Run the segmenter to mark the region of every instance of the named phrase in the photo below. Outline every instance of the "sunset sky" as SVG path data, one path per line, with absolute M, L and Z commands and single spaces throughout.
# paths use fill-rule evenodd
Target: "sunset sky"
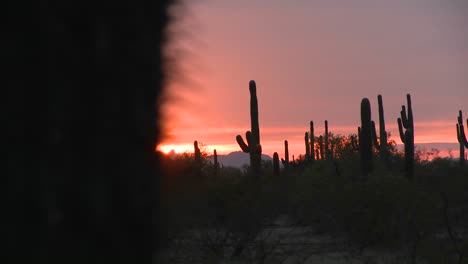
M 240 150 L 235 139 L 236 134 L 244 135 L 246 130 L 250 130 L 249 97 L 248 82 L 255 79 L 257 85 L 261 141 L 263 153 L 271 156 L 274 151 L 283 156 L 283 140 L 288 139 L 290 146 L 290 156 L 304 153 L 304 135 L 310 120 L 314 120 L 316 134 L 323 133 L 324 120 L 328 119 L 330 131 L 336 134 L 355 133 L 360 123 L 360 102 L 363 97 L 369 98 L 372 106 L 372 119 L 378 122 L 377 95 L 382 94 L 384 103 L 386 124 L 396 142 L 400 143 L 396 121 L 402 104 L 406 104 L 406 93 L 412 94 L 416 143 L 439 142 L 457 142 L 455 126 L 458 110 L 463 110 L 464 118 L 468 117 L 468 0 L 362 0 L 344 1 L 322 0 L 238 0 L 234 1 L 210 0 L 189 0 L 176 13 L 182 17 L 173 28 L 174 38 L 169 54 L 175 57 L 177 69 L 169 83 L 170 99 L 164 107 L 166 136 L 158 148 L 164 151 L 193 151 L 193 140 L 205 143 L 209 152 L 216 148 L 221 155 Z

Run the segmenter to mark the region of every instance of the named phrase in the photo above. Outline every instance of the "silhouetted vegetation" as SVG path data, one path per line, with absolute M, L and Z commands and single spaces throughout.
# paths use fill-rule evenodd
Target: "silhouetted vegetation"
M 201 178 L 195 179 L 191 173 L 195 162 L 191 154 L 179 155 L 173 159 L 165 158 L 165 163 L 170 166 L 169 185 L 166 198 L 170 230 L 168 247 L 188 245 L 202 255 L 220 259 L 234 259 L 259 263 L 276 263 L 280 257 L 292 257 L 300 253 L 290 248 L 289 253 L 279 253 L 278 249 L 299 242 L 286 237 L 269 240 L 264 236 L 267 229 L 273 237 L 276 220 L 286 216 L 288 224 L 282 227 L 297 231 L 313 227 L 319 237 L 323 233 L 329 234 L 342 244 L 334 250 L 343 252 L 350 249 L 360 252 L 374 248 L 385 248 L 391 252 L 400 252 L 407 262 L 423 260 L 439 264 L 441 260 L 457 263 L 468 254 L 468 192 L 468 169 L 459 167 L 455 160 L 438 158 L 429 161 L 416 158 L 414 179 L 409 180 L 404 169 L 404 154 L 396 151 L 394 143 L 389 145 L 389 166 L 379 158 L 374 159 L 374 169 L 365 180 L 361 180 L 360 154 L 352 148 L 351 136 L 333 135 L 330 131 L 329 140 L 336 143 L 332 159 L 317 160 L 313 164 L 303 154 L 289 164 L 288 171 L 277 176 L 273 163 L 264 161 L 260 177 L 261 189 L 254 188 L 250 180 L 251 174 L 235 168 L 220 167 L 219 176 L 214 176 L 213 164 L 204 159 Z M 378 157 L 379 153 L 375 147 L 371 155 Z M 307 243 L 303 242 L 299 248 L 304 251 Z M 269 253 L 258 251 L 270 249 Z M 309 240 L 315 235 L 308 235 Z
M 203 155 L 201 177 L 193 177 L 197 158 L 188 153 L 172 158 L 164 159 L 169 171 L 166 199 L 169 250 L 159 256 L 162 260 L 180 262 L 188 261 L 173 252 L 198 249 L 198 254 L 192 252 L 190 261 L 202 263 L 229 260 L 253 263 L 281 263 L 285 260 L 303 262 L 321 250 L 328 250 L 355 257 L 364 256 L 366 251 L 385 250 L 399 257 L 394 261 L 410 263 L 466 263 L 468 250 L 468 168 L 458 165 L 455 160 L 439 158 L 437 154 L 414 151 L 414 129 L 411 100 L 407 94 L 408 108 L 402 107 L 401 116 L 398 120 L 401 139 L 405 144 L 404 153 L 397 151 L 396 143 L 385 129 L 382 98 L 379 94 L 379 137 L 371 118 L 370 101 L 365 97 L 361 103 L 361 125 L 358 129 L 358 133 L 346 136 L 330 132 L 326 120 L 324 135 L 314 135 L 313 121 L 310 121 L 310 130 L 304 134 L 305 154 L 289 160 L 288 140 L 284 141 L 285 157 L 282 161 L 283 169 L 279 168 L 278 153 L 273 153 L 273 161 L 251 162 L 250 166 L 260 166 L 260 168 L 245 170 L 223 167 L 215 173 L 217 165 L 207 161 L 207 154 Z M 258 131 L 258 110 L 256 102 L 255 83 L 250 81 L 252 131 Z M 251 130 L 247 134 L 248 145 L 238 136 L 239 145 L 249 153 L 254 143 Z M 460 115 L 457 128 L 460 139 L 464 133 Z

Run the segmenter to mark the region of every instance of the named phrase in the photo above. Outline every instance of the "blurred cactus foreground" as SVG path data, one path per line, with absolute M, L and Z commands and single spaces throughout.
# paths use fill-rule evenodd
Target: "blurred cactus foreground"
M 160 237 L 159 224 L 160 218 L 159 205 L 160 187 L 159 156 L 154 152 L 159 139 L 159 106 L 166 74 L 166 56 L 163 52 L 169 39 L 166 29 L 171 20 L 168 9 L 176 1 L 166 0 L 98 1 L 30 1 L 22 2 L 7 0 L 4 4 L 8 30 L 4 31 L 4 41 L 2 60 L 8 66 L 3 87 L 7 90 L 6 119 L 7 141 L 3 146 L 7 153 L 7 173 L 2 173 L 6 180 L 3 191 L 5 204 L 2 208 L 1 236 L 5 243 L 0 254 L 0 263 L 153 263 L 153 255 Z

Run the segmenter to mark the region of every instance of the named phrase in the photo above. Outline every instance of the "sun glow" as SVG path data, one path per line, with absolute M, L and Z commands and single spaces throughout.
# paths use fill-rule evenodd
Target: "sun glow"
M 171 152 L 172 150 L 176 153 L 193 152 L 194 147 L 193 144 L 169 144 L 165 145 L 158 145 L 157 150 L 167 154 Z
M 202 152 L 206 152 L 210 156 L 216 148 L 218 154 L 227 154 L 231 152 L 238 151 L 240 150 L 238 144 L 228 144 L 210 145 L 206 145 L 201 142 L 199 146 Z M 162 144 L 157 147 L 157 150 L 162 152 L 166 154 L 170 153 L 172 150 L 176 153 L 180 154 L 181 153 L 194 153 L 194 147 L 193 143 L 189 144 L 190 143 L 182 143 L 180 144 Z

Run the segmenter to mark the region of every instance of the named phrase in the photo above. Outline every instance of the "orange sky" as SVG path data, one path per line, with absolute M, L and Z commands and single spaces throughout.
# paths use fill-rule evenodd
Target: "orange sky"
M 396 120 L 402 104 L 406 104 L 406 93 L 412 94 L 416 130 L 415 143 L 440 142 L 456 142 L 455 124 L 459 109 L 468 117 L 468 15 L 468 2 L 455 0 L 440 1 L 420 0 L 399 0 L 389 1 L 357 0 L 344 6 L 334 1 L 265 1 L 226 1 L 204 0 L 187 2 L 179 13 L 181 18 L 173 29 L 174 35 L 169 54 L 176 58 L 176 69 L 169 82 L 169 99 L 164 108 L 166 136 L 158 148 L 164 151 L 192 151 L 194 139 L 206 143 L 210 152 L 215 147 L 220 154 L 240 150 L 234 137 L 250 129 L 248 81 L 254 79 L 257 83 L 261 140 L 264 153 L 270 155 L 275 151 L 283 153 L 283 140 L 289 140 L 291 154 L 298 155 L 304 152 L 303 136 L 311 119 L 316 123 L 316 133 L 323 133 L 323 120 L 328 119 L 330 132 L 341 134 L 354 133 L 360 121 L 359 111 L 361 98 L 366 97 L 371 100 L 373 120 L 378 121 L 377 106 L 377 94 L 383 95 L 387 127 L 398 144 L 399 140 Z
M 197 140 L 205 145 L 205 150 L 210 153 L 216 148 L 219 154 L 226 154 L 233 151 L 241 151 L 235 140 L 235 136 L 240 133 L 243 137 L 247 127 L 221 127 L 219 128 L 214 128 L 172 131 L 172 139 L 169 138 L 158 148 L 164 152 L 168 152 L 174 149 L 177 153 L 186 152 L 193 152 L 193 139 Z M 283 143 L 286 138 L 289 142 L 290 154 L 296 156 L 305 152 L 304 141 L 304 134 L 308 129 L 307 124 L 303 127 L 261 127 L 261 140 L 263 153 L 272 156 L 273 152 L 278 152 L 281 157 L 284 150 Z M 416 123 L 415 126 L 418 135 L 415 139 L 416 143 L 425 143 L 440 142 L 457 143 L 455 129 L 448 128 L 453 125 L 452 123 L 438 122 L 440 123 Z M 347 135 L 352 133 L 356 133 L 357 127 L 339 127 L 329 123 L 329 131 L 335 134 Z M 395 121 L 395 125 L 387 125 L 387 131 L 390 131 L 391 137 L 399 144 L 401 144 L 398 133 L 398 128 Z M 324 124 L 315 124 L 315 133 L 324 133 Z

